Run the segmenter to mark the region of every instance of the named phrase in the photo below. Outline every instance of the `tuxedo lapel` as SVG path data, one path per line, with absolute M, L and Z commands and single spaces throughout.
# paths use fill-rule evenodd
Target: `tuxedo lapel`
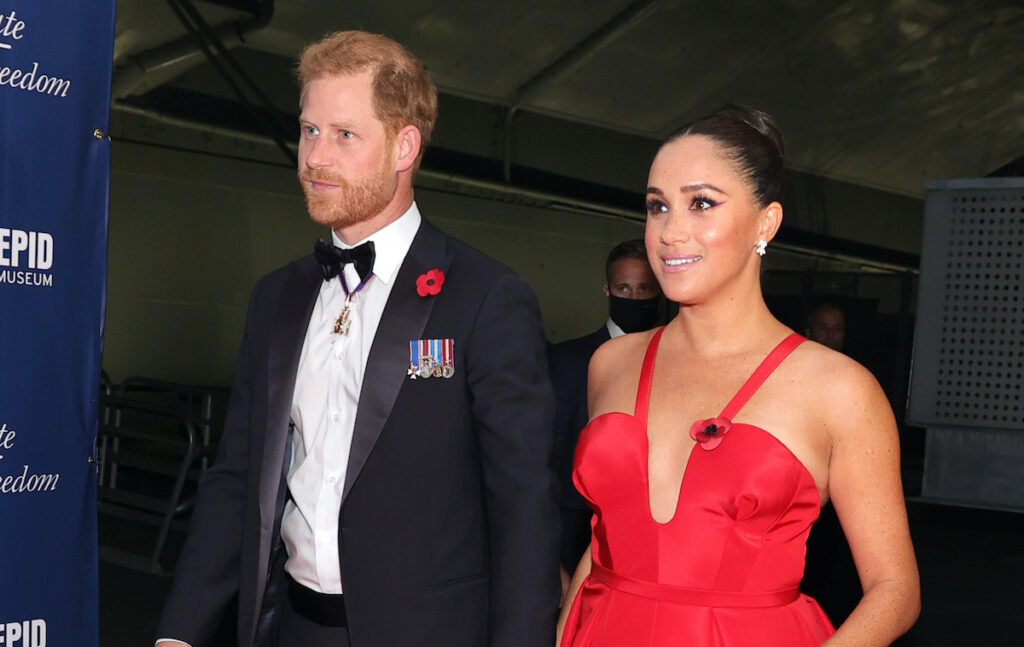
M 281 497 L 282 471 L 287 448 L 289 422 L 299 359 L 306 332 L 322 279 L 319 269 L 311 256 L 294 263 L 282 290 L 275 323 L 271 332 L 267 356 L 268 394 L 266 435 L 260 479 L 260 512 L 264 527 L 269 531 L 268 521 L 273 520 L 276 527 L 281 511 L 277 504 Z
M 416 290 L 416 280 L 423 272 L 436 268 L 446 273 L 451 259 L 447 255 L 444 234 L 423 220 L 397 275 L 375 335 L 368 358 L 359 399 L 342 499 L 343 504 L 383 429 L 404 381 L 408 379 L 409 355 L 409 341 L 421 338 L 435 301 L 436 296 L 420 297 Z

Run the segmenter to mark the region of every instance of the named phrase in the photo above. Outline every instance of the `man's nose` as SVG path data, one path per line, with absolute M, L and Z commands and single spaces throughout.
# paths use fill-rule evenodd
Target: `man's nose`
M 321 136 L 313 140 L 309 146 L 308 152 L 304 160 L 304 164 L 310 168 L 321 168 L 329 165 L 330 162 L 325 140 Z

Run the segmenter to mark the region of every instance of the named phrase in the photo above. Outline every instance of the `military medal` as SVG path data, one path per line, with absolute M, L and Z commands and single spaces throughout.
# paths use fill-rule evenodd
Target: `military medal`
M 419 373 L 420 377 L 425 378 L 432 377 L 433 373 L 434 359 L 431 346 L 431 340 L 419 340 L 422 346 L 420 360 Z
M 429 340 L 429 344 L 431 351 L 432 364 L 431 369 L 431 376 L 440 378 L 442 376 L 441 347 L 441 340 L 437 339 Z
M 410 340 L 409 345 L 409 367 L 407 373 L 411 378 L 451 378 L 454 374 L 454 339 L 430 339 Z
M 428 378 L 432 376 L 432 363 L 431 358 L 425 357 L 420 359 L 420 364 L 418 368 L 418 376 L 422 378 Z
M 444 378 L 451 378 L 454 374 L 454 340 L 450 338 L 442 340 L 442 374 Z
M 426 351 L 425 340 L 410 340 L 410 367 L 408 371 L 409 376 L 414 379 L 418 377 L 427 378 L 431 376 L 429 353 Z
M 410 362 L 408 372 L 407 371 L 408 376 L 414 379 L 418 376 L 418 340 L 410 340 L 409 345 Z

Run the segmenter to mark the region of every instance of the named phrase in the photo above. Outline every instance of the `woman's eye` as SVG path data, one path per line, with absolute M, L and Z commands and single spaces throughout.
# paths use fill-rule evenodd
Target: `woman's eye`
M 700 196 L 693 198 L 691 205 L 693 209 L 700 211 L 708 210 L 719 204 L 709 199 Z
M 663 202 L 659 200 L 652 200 L 654 199 L 646 201 L 646 209 L 647 213 L 651 214 L 656 213 L 662 213 L 667 211 L 667 205 Z

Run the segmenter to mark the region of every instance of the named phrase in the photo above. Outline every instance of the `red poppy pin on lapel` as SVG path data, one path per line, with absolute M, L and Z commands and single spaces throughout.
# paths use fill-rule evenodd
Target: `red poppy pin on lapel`
M 417 294 L 421 297 L 433 296 L 439 294 L 442 288 L 445 279 L 445 275 L 441 270 L 434 268 L 419 276 L 416 281 L 417 289 Z

